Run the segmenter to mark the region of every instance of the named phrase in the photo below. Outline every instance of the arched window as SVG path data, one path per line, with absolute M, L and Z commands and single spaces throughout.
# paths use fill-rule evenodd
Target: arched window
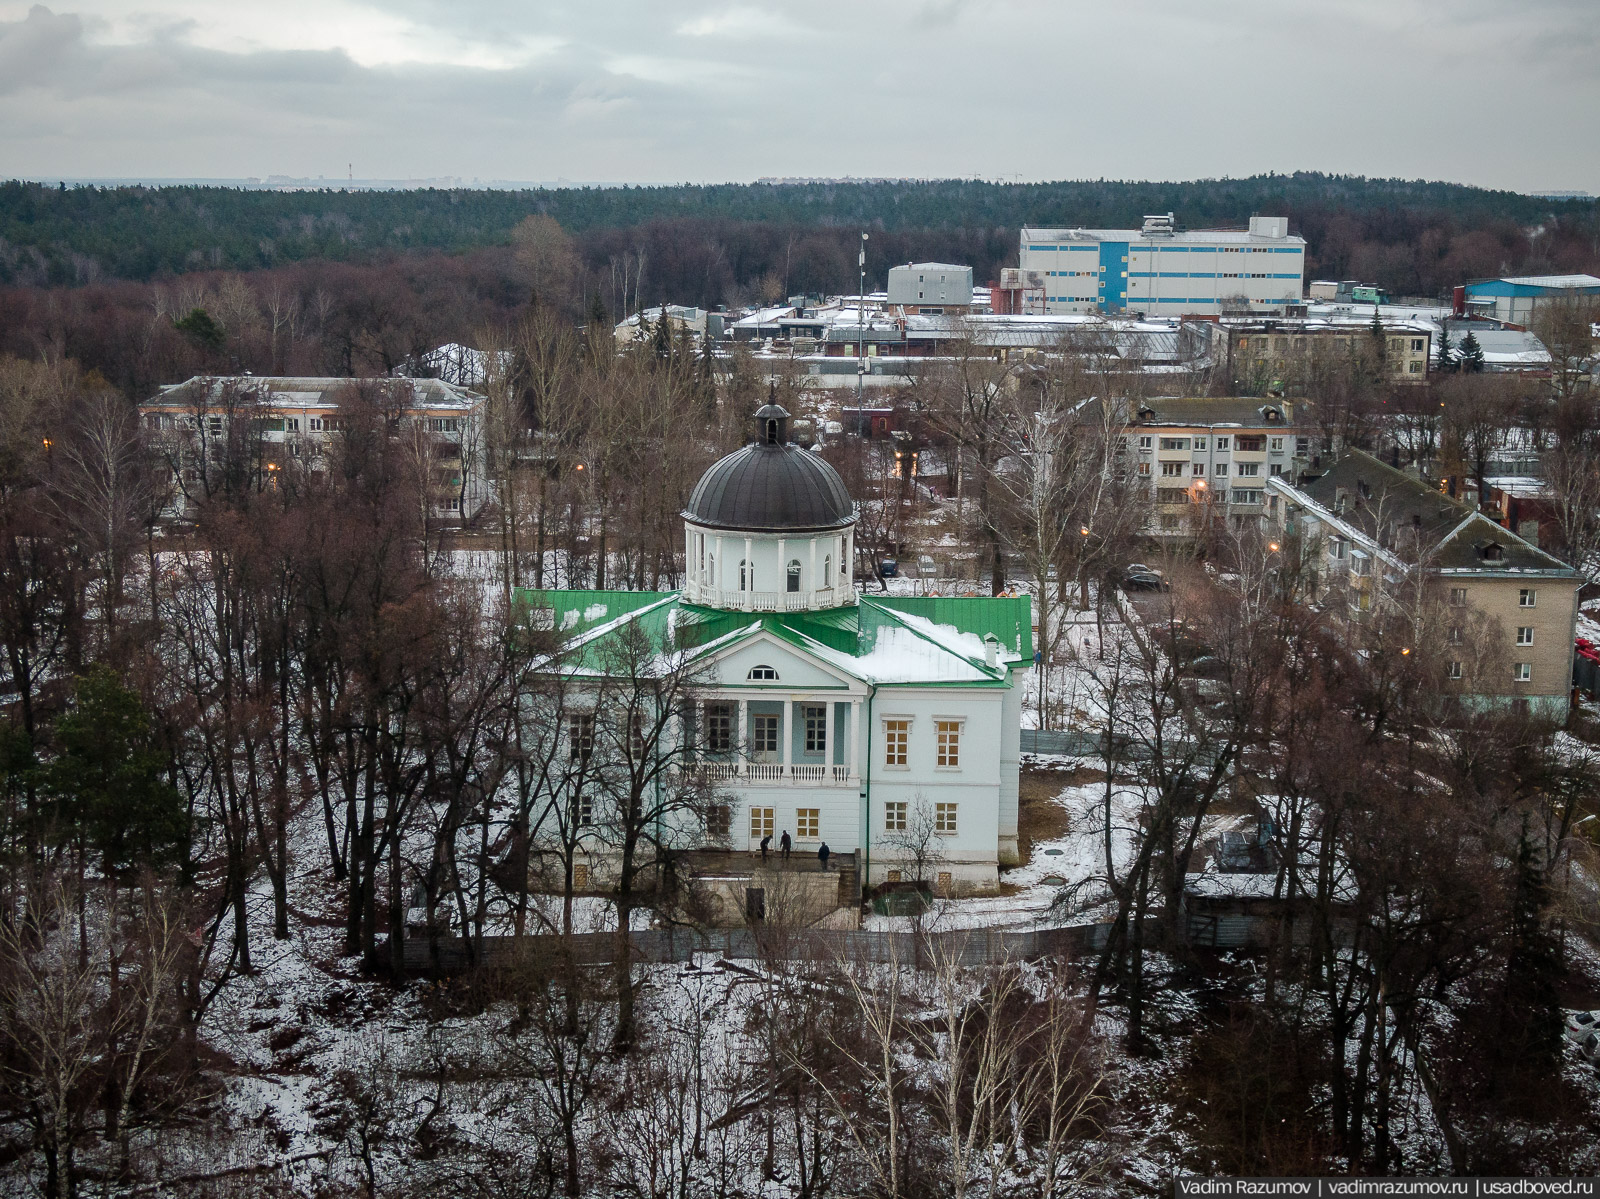
M 768 419 L 766 422 L 766 434 L 765 439 L 767 444 L 772 445 L 776 445 L 780 443 L 780 422 L 776 419 Z
M 739 591 L 747 591 L 752 589 L 753 579 L 753 571 L 752 564 L 747 560 L 741 560 L 739 568 Z
M 798 593 L 801 589 L 801 566 L 798 558 L 789 562 L 787 568 L 787 592 L 792 593 Z
M 832 558 L 830 554 L 824 556 L 823 563 L 823 588 L 831 588 L 833 584 L 832 571 Z
M 752 681 L 777 681 L 779 677 L 775 669 L 768 665 L 759 665 L 752 668 L 748 673 L 747 678 Z

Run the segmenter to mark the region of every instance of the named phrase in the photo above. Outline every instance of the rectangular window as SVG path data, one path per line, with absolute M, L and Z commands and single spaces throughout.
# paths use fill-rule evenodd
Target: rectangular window
M 820 835 L 820 809 L 814 808 L 799 808 L 796 813 L 797 835 L 798 839 L 818 839 Z
M 1534 629 L 1530 626 L 1519 626 L 1516 632 L 1516 644 L 1519 646 L 1531 646 L 1534 641 Z
M 1344 560 L 1346 553 L 1346 543 L 1344 539 L 1337 537 L 1329 539 L 1328 546 L 1328 553 L 1329 557 L 1335 560 Z
M 1202 463 L 1192 463 L 1192 475 L 1196 477 L 1200 477 L 1204 475 L 1206 466 Z
M 1518 682 L 1527 682 L 1531 681 L 1531 663 L 1525 662 L 1514 663 L 1514 680 Z
M 1197 437 L 1193 439 L 1193 448 L 1196 450 L 1202 450 L 1206 449 L 1206 445 L 1207 439 L 1204 437 Z
M 705 708 L 706 730 L 706 748 L 710 753 L 724 754 L 731 751 L 733 739 L 733 706 L 729 703 L 706 703 Z
M 1183 488 L 1160 487 L 1156 491 L 1156 502 L 1162 504 L 1176 504 L 1188 502 L 1188 492 Z
M 1242 462 L 1236 464 L 1236 469 L 1234 473 L 1237 477 L 1258 477 L 1260 474 L 1260 464 L 1252 462 Z
M 1229 475 L 1229 464 L 1225 462 L 1215 464 L 1213 473 L 1216 477 L 1225 478 Z
M 1269 442 L 1269 451 L 1276 453 L 1281 453 L 1284 448 L 1284 437 L 1272 437 Z
M 778 737 L 779 717 L 775 715 L 754 715 L 751 719 L 752 728 L 751 749 L 753 753 L 775 753 L 778 748 Z
M 771 807 L 752 807 L 750 811 L 750 835 L 752 840 L 758 842 L 763 838 L 773 836 L 775 828 L 775 809 Z
M 1142 450 L 1150 450 L 1152 447 L 1152 437 L 1147 435 L 1139 437 L 1139 448 Z
M 1188 438 L 1174 438 L 1162 437 L 1160 441 L 1160 449 L 1164 451 L 1180 451 L 1190 449 L 1190 443 Z
M 908 803 L 904 801 L 889 801 L 885 805 L 884 829 L 888 832 L 904 832 L 907 828 L 907 821 Z
M 960 766 L 960 750 L 961 722 L 957 720 L 935 720 L 937 747 L 936 765 L 941 768 L 954 769 Z
M 1236 489 L 1231 492 L 1230 502 L 1237 505 L 1259 505 L 1263 498 L 1263 492 L 1259 490 L 1244 490 Z
M 1448 665 L 1448 677 L 1453 680 L 1460 680 L 1462 677 L 1462 664 L 1458 661 L 1451 661 Z
M 1453 645 L 1458 645 L 1463 643 L 1463 631 L 1461 626 L 1449 626 L 1446 639 L 1448 644 Z
M 889 719 L 884 721 L 885 745 L 885 765 L 889 767 L 907 767 L 910 719 Z
M 589 826 L 594 823 L 593 814 L 593 796 L 587 791 L 581 791 L 577 800 L 577 818 L 580 826 Z
M 804 706 L 803 711 L 805 734 L 805 751 L 809 753 L 823 753 L 827 750 L 826 727 L 826 709 L 821 706 Z
M 1423 352 L 1426 343 L 1424 339 L 1412 339 L 1411 344 L 1412 352 Z
M 1217 436 L 1214 448 L 1218 451 L 1224 452 L 1229 449 L 1230 438 L 1227 436 Z
M 717 838 L 724 838 L 728 836 L 731 830 L 732 818 L 732 810 L 730 806 L 725 804 L 713 804 L 708 807 L 705 818 L 706 831 L 709 836 Z
M 1296 455 L 1300 457 L 1307 457 L 1309 454 L 1309 438 L 1303 437 L 1296 438 Z
M 574 863 L 573 868 L 573 886 L 575 891 L 583 891 L 588 889 L 590 885 L 590 869 L 588 863 Z
M 1167 462 L 1162 464 L 1161 473 L 1163 477 L 1182 477 L 1184 473 L 1184 468 L 1185 464 L 1181 462 Z
M 1535 589 L 1520 589 L 1519 594 L 1519 606 L 1525 608 L 1531 608 L 1536 606 L 1537 593 Z
M 588 761 L 592 755 L 594 747 L 594 715 L 589 713 L 569 714 L 568 721 L 569 749 L 571 759 L 575 761 Z
M 1266 440 L 1265 435 L 1237 435 L 1235 439 L 1235 449 L 1240 452 L 1258 452 L 1264 450 Z
M 1150 474 L 1150 464 L 1147 462 L 1140 462 L 1138 466 L 1138 474 L 1146 476 Z
M 955 835 L 957 831 L 957 811 L 958 805 L 954 803 L 935 803 L 935 832 L 940 835 Z
M 1467 602 L 1467 588 L 1451 588 L 1449 592 L 1449 605 L 1456 607 L 1466 606 Z

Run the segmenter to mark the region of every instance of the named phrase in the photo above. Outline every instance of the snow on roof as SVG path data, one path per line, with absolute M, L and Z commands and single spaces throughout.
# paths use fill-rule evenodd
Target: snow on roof
M 1296 235 L 1277 237 L 1253 234 L 1246 230 L 1190 230 L 1150 234 L 1141 229 L 1035 228 L 1022 228 L 1021 240 L 1073 242 L 1124 241 L 1160 244 L 1214 243 L 1219 244 L 1241 244 L 1254 243 L 1282 245 L 1288 243 L 1305 244 L 1304 239 Z
M 141 406 L 187 409 L 203 403 L 215 403 L 226 397 L 240 403 L 249 402 L 261 407 L 336 407 L 347 392 L 369 388 L 400 400 L 410 409 L 470 411 L 484 402 L 483 396 L 466 388 L 439 379 L 318 377 L 234 376 L 196 376 L 181 383 L 163 385 L 157 394 Z
M 871 650 L 858 655 L 841 652 L 809 638 L 808 650 L 820 659 L 853 676 L 873 684 L 942 682 L 991 683 L 996 677 L 917 629 L 892 625 L 880 627 Z
M 1567 274 L 1562 275 L 1527 276 L 1515 277 L 1502 277 L 1497 281 L 1517 285 L 1556 288 L 1569 288 L 1600 287 L 1600 277 L 1587 274 Z

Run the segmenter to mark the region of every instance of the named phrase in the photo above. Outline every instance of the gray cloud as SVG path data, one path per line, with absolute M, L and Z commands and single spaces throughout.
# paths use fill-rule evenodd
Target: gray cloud
M 1592 0 L 1459 1 L 1446 10 L 1419 0 L 1333 0 L 1315 7 L 1254 0 L 1093 2 L 1085 0 L 821 0 L 801 13 L 779 14 L 759 3 L 519 2 L 512 0 L 233 0 L 84 0 L 55 9 L 0 3 L 0 164 L 24 176 L 237 176 L 273 173 L 382 176 L 608 180 L 725 180 L 771 175 L 949 175 L 1178 178 L 1306 169 L 1457 179 L 1497 186 L 1600 188 L 1600 83 Z

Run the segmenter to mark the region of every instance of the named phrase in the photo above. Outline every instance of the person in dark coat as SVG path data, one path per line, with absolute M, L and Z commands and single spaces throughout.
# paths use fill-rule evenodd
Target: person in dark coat
M 783 860 L 788 861 L 792 846 L 792 842 L 788 830 L 783 830 L 780 840 L 780 847 Z
M 818 857 L 822 868 L 825 872 L 828 868 L 828 864 L 830 855 L 830 849 L 826 842 L 823 842 L 819 848 L 818 853 Z
M 770 833 L 764 836 L 760 842 L 760 851 L 763 862 L 768 859 L 769 848 L 772 838 Z

